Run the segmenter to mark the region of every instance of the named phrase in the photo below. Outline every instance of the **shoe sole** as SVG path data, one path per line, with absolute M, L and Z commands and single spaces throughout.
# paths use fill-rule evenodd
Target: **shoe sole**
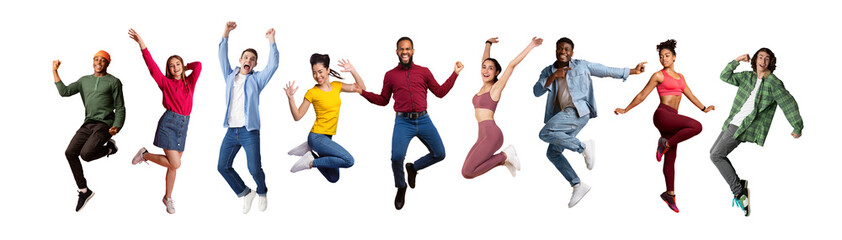
M 91 195 L 88 197 L 87 197 L 82 206 L 83 207 L 81 207 L 75 212 L 78 212 L 84 209 L 87 204 L 89 201 L 95 194 L 94 192 L 91 192 Z
M 748 203 L 745 207 L 745 215 L 747 218 L 750 214 L 751 213 L 750 209 L 750 188 L 749 190 L 746 186 L 746 198 Z M 747 182 L 746 180 L 746 184 L 747 186 Z

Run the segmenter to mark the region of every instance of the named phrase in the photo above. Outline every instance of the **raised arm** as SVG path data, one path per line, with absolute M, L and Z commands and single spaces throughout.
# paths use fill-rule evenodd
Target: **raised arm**
M 187 76 L 188 81 L 194 85 L 195 85 L 200 75 L 202 70 L 202 66 L 201 62 L 197 61 L 189 63 L 188 64 L 184 66 L 186 70 L 190 70 L 191 71 L 190 75 Z
M 498 43 L 498 37 L 494 37 L 489 39 L 485 42 L 485 49 L 484 47 L 483 57 L 481 61 L 482 62 L 483 62 L 487 59 L 490 58 L 490 51 L 492 44 Z
M 494 85 L 492 89 L 492 93 L 497 95 L 498 99 L 499 99 L 500 94 L 505 87 L 509 78 L 513 72 L 514 68 L 521 62 L 532 49 L 541 45 L 544 40 L 540 38 L 534 37 L 532 39 L 526 48 L 509 63 L 505 71 L 501 75 L 498 80 Z M 486 50 L 489 46 L 487 43 Z
M 129 37 L 138 43 L 142 54 L 142 56 L 150 74 L 155 81 L 159 87 L 163 86 L 165 78 L 166 78 L 157 64 L 152 57 L 151 54 L 142 39 L 136 31 L 132 29 L 129 29 Z
M 454 66 L 454 71 L 445 82 L 444 84 L 439 85 L 433 76 L 428 70 L 425 77 L 428 87 L 433 94 L 437 97 L 442 98 L 451 90 L 455 83 L 456 78 L 457 78 L 459 73 L 465 66 L 459 61 L 457 61 Z
M 299 121 L 306 113 L 310 105 L 310 101 L 305 97 L 300 107 L 296 108 L 295 104 L 294 95 L 298 88 L 296 85 L 294 88 L 295 82 L 293 81 L 287 83 L 286 87 L 283 88 L 288 98 L 289 106 L 292 116 L 295 121 Z
M 360 93 L 366 89 L 363 80 L 360 76 L 355 69 L 355 67 L 351 64 L 349 60 L 345 59 L 340 59 L 338 66 L 343 68 L 340 72 L 350 72 L 355 80 L 355 84 L 343 84 L 341 90 L 344 92 L 355 92 Z
M 218 55 L 223 76 L 228 76 L 233 70 L 231 67 L 228 57 L 228 39 L 230 31 L 234 30 L 237 26 L 235 22 L 229 20 L 226 24 L 222 39 L 219 45 L 219 50 Z
M 663 74 L 654 73 L 650 78 L 650 79 L 646 85 L 635 97 L 629 104 L 626 108 L 617 108 L 614 110 L 615 115 L 624 114 L 629 111 L 636 106 L 646 99 L 646 98 L 651 92 L 655 87 L 663 81 Z
M 268 40 L 270 45 L 270 53 L 268 62 L 266 68 L 259 72 L 255 74 L 257 78 L 259 85 L 261 89 L 266 86 L 271 78 L 277 70 L 279 63 L 279 54 L 275 40 L 275 32 L 274 28 L 271 28 L 266 32 L 265 36 Z
M 750 58 L 748 54 L 744 54 L 739 56 L 734 60 L 728 63 L 721 73 L 720 75 L 720 79 L 725 82 L 735 86 L 740 86 L 746 79 L 746 73 L 734 73 L 734 70 L 739 66 L 739 62 L 749 62 Z
M 61 63 L 61 60 L 54 60 L 52 63 L 52 71 L 54 78 L 54 82 L 61 97 L 66 97 L 71 96 L 79 92 L 80 85 L 76 82 L 72 83 L 67 87 L 61 80 L 58 73 L 58 69 Z
M 698 109 L 706 113 L 710 111 L 715 110 L 715 106 L 711 105 L 706 107 L 700 102 L 692 92 L 686 80 L 682 74 L 681 78 L 685 80 L 685 87 L 683 93 Z

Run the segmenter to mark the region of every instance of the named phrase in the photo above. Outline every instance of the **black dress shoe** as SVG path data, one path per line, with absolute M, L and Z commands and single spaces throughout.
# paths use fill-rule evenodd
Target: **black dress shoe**
M 405 201 L 406 186 L 401 188 L 398 188 L 394 203 L 397 210 L 401 210 L 403 208 Z
M 408 181 L 409 187 L 414 189 L 416 180 L 417 170 L 415 170 L 413 163 L 406 163 L 405 167 L 408 175 Z

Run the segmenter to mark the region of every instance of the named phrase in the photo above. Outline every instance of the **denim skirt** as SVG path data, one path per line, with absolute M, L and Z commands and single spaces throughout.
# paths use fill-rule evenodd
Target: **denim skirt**
M 153 144 L 158 147 L 168 150 L 175 150 L 181 152 L 185 151 L 184 150 L 189 121 L 190 116 L 181 115 L 177 113 L 167 110 L 161 117 L 159 120 L 156 131 Z

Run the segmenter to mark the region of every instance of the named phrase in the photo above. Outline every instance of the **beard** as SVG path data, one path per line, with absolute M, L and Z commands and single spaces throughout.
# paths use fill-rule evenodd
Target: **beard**
M 407 63 L 403 63 L 400 59 L 399 57 L 399 62 L 402 68 L 409 69 L 413 63 L 413 56 L 410 56 Z

